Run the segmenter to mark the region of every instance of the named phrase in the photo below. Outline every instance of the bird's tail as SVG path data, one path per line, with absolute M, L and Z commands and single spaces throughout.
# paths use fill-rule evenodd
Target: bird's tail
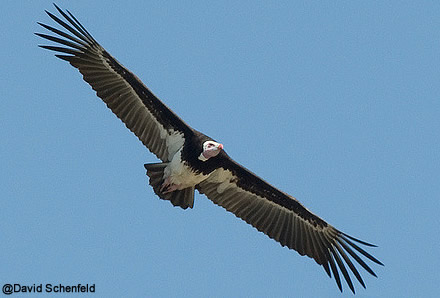
M 180 190 L 176 190 L 168 193 L 162 193 L 160 189 L 164 181 L 164 168 L 170 163 L 154 163 L 150 164 L 146 164 L 144 165 L 147 171 L 147 175 L 149 178 L 149 183 L 153 188 L 154 192 L 163 200 L 169 200 L 174 206 L 178 206 L 184 209 L 193 208 L 194 200 L 194 187 L 191 187 Z

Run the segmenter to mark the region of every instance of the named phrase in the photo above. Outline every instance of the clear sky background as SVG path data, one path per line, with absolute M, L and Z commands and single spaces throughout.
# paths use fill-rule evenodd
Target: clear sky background
M 58 1 L 59 6 L 70 10 L 108 51 L 143 80 L 146 85 L 189 124 L 221 142 L 232 157 L 279 188 L 293 195 L 311 210 L 342 231 L 379 246 L 369 250 L 384 263 L 384 267 L 373 265 L 377 279 L 362 271 L 368 289 L 356 285 L 357 297 L 435 297 L 440 292 L 439 179 L 440 157 L 440 1 L 430 1 L 243 1 Z M 343 295 L 314 261 L 283 247 L 197 193 L 194 209 L 185 211 L 157 198 L 148 185 L 143 164 L 157 160 L 103 104 L 74 68 L 36 46 L 44 42 L 32 33 L 44 31 L 35 22 L 54 23 L 44 14 L 44 9 L 55 11 L 50 1 L 2 1 L 0 37 L 1 37 L 0 182 L 1 198 L 0 219 L 0 283 L 96 284 L 96 297 L 172 296 L 177 297 L 352 297 L 345 283 Z

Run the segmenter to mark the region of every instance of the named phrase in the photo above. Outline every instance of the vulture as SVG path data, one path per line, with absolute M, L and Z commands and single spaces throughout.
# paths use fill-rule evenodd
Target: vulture
M 37 23 L 53 34 L 34 33 L 40 37 L 50 41 L 53 45 L 39 45 L 40 47 L 57 52 L 55 56 L 68 62 L 80 72 L 85 80 L 112 111 L 161 162 L 144 165 L 149 182 L 158 197 L 184 209 L 193 207 L 195 190 L 206 195 L 209 199 L 281 244 L 313 259 L 322 266 L 329 277 L 333 276 L 341 293 L 343 278 L 354 294 L 355 290 L 352 280 L 353 276 L 365 289 L 365 284 L 358 270 L 359 266 L 372 275 L 377 277 L 366 261 L 370 261 L 383 266 L 380 261 L 365 250 L 362 246 L 376 247 L 340 231 L 304 207 L 297 199 L 273 186 L 229 157 L 222 144 L 189 126 L 146 87 L 139 78 L 127 69 L 103 48 L 74 16 L 68 10 L 64 11 L 55 5 L 60 17 L 46 11 L 47 15 L 59 25 L 60 29 L 41 23 Z

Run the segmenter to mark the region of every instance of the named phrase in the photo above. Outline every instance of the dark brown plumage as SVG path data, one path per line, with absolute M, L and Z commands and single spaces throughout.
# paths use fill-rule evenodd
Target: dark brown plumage
M 58 52 L 57 57 L 68 62 L 80 71 L 84 79 L 113 112 L 162 163 L 145 165 L 153 189 L 159 197 L 185 209 L 194 205 L 194 188 L 204 194 L 216 204 L 231 212 L 282 245 L 295 250 L 301 255 L 306 255 L 312 258 L 323 267 L 329 276 L 333 275 L 340 290 L 342 291 L 340 272 L 351 290 L 355 293 L 349 270 L 364 288 L 365 284 L 355 265 L 356 262 L 369 273 L 376 276 L 374 272 L 359 255 L 375 263 L 383 264 L 359 246 L 375 246 L 350 236 L 338 230 L 308 210 L 293 197 L 279 190 L 231 159 L 224 150 L 220 150 L 216 155 L 207 159 L 200 158 L 205 142 L 214 141 L 207 136 L 191 128 L 161 101 L 133 74 L 108 53 L 87 31 L 70 12 L 66 13 L 54 5 L 64 20 L 48 12 L 51 18 L 70 33 L 67 33 L 53 27 L 39 23 L 44 28 L 50 31 L 55 35 L 35 34 L 58 45 L 44 45 L 40 47 Z M 166 173 L 182 171 L 183 182 L 188 182 L 188 186 L 168 192 L 164 190 L 164 182 L 173 175 Z

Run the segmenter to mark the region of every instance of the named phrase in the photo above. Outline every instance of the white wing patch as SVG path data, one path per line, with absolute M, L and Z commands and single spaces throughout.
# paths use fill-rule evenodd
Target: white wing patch
M 162 131 L 161 134 L 161 138 L 166 138 L 166 143 L 168 154 L 168 160 L 172 160 L 173 156 L 181 149 L 184 144 L 184 137 L 182 133 L 175 131 L 174 132 L 166 134 L 165 137 L 162 137 Z
M 233 182 L 235 178 L 233 174 L 229 170 L 225 170 L 221 168 L 220 168 L 211 173 L 209 177 L 209 181 L 211 182 L 218 183 L 218 185 L 216 189 L 216 191 L 220 194 L 224 192 L 229 188 L 233 186 L 232 182 Z
M 233 175 L 229 170 L 225 170 L 222 168 L 218 168 L 220 169 L 217 169 L 210 174 L 210 182 L 215 182 L 219 183 L 228 182 L 235 177 Z

